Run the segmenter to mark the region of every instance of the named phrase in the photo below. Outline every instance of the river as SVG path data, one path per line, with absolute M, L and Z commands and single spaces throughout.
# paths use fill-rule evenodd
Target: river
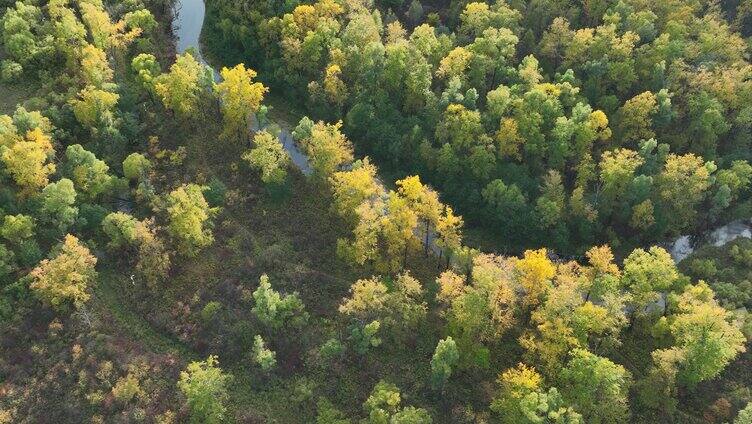
M 176 13 L 173 25 L 177 40 L 177 49 L 180 54 L 193 47 L 196 51 L 201 62 L 209 66 L 201 53 L 199 41 L 205 15 L 205 5 L 203 0 L 177 0 L 176 5 Z M 706 243 L 721 246 L 739 237 L 752 238 L 752 222 L 749 218 L 745 220 L 738 220 L 712 230 L 698 240 L 686 235 L 665 244 L 672 257 L 677 263 L 687 257 L 699 246 Z M 312 169 L 307 158 L 294 141 L 289 128 L 277 123 L 280 128 L 279 137 L 293 164 L 306 175 L 311 175 Z M 212 68 L 216 79 L 220 79 L 217 70 Z M 432 250 L 436 250 L 435 244 L 431 242 Z
M 200 38 L 206 10 L 204 0 L 178 0 L 175 4 L 175 15 L 173 26 L 177 40 L 176 45 L 178 53 L 183 53 L 190 48 L 194 49 L 198 56 L 196 59 L 207 66 L 211 67 L 201 52 Z M 291 133 L 291 129 L 280 123 L 275 123 L 280 130 L 278 136 L 284 148 L 287 152 L 293 164 L 305 175 L 310 175 L 313 171 L 306 156 L 295 143 Z M 221 77 L 217 69 L 211 68 L 216 82 L 221 81 Z M 257 126 L 252 130 L 258 130 Z

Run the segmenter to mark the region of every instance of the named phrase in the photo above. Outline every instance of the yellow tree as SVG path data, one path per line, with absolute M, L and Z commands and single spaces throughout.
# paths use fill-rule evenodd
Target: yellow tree
M 67 234 L 59 252 L 53 259 L 45 259 L 30 273 L 32 280 L 30 287 L 40 298 L 57 310 L 65 310 L 70 303 L 77 309 L 89 300 L 90 295 L 87 289 L 94 282 L 96 275 L 95 267 L 97 260 L 84 245 L 80 244 L 79 240 L 74 236 Z
M 199 95 L 202 89 L 202 84 L 206 74 L 206 68 L 202 65 L 189 53 L 178 56 L 175 63 L 170 67 L 170 71 L 160 75 L 154 79 L 155 84 L 154 89 L 166 108 L 186 117 L 196 113 L 198 107 Z
M 170 220 L 168 228 L 170 233 L 178 241 L 178 250 L 182 253 L 189 256 L 195 256 L 200 249 L 211 244 L 214 239 L 209 227 L 211 218 L 217 211 L 209 206 L 204 197 L 202 187 L 194 184 L 187 184 L 179 187 L 169 194 L 167 200 L 168 206 L 167 210 Z
M 241 63 L 232 68 L 225 67 L 221 70 L 222 82 L 216 85 L 217 94 L 220 98 L 225 128 L 222 136 L 229 138 L 235 135 L 240 139 L 249 129 L 249 116 L 258 111 L 264 96 L 268 89 L 259 82 L 252 82 L 258 73 L 251 69 L 246 69 L 245 65 Z
M 538 250 L 526 250 L 523 257 L 515 262 L 515 270 L 517 274 L 519 282 L 525 293 L 523 300 L 523 304 L 527 306 L 534 306 L 538 305 L 551 286 L 551 280 L 554 276 L 556 271 L 556 266 L 547 258 L 547 249 L 543 248 Z
M 337 213 L 351 223 L 355 223 L 358 217 L 356 210 L 364 201 L 382 193 L 383 190 L 376 180 L 376 168 L 367 157 L 362 160 L 356 161 L 351 170 L 335 172 L 329 179 L 333 194 L 334 200 L 332 207 Z
M 112 119 L 112 111 L 120 98 L 118 94 L 98 89 L 92 86 L 88 86 L 79 92 L 79 98 L 71 100 L 75 117 L 83 125 L 90 128 L 96 127 L 101 123 Z
M 302 140 L 303 145 L 310 160 L 313 168 L 318 175 L 322 177 L 327 177 L 336 171 L 339 166 L 353 160 L 353 147 L 351 143 L 340 130 L 342 123 L 341 121 L 334 124 L 326 124 L 322 122 L 318 122 L 311 127 L 309 136 Z
M 5 167 L 5 171 L 10 174 L 14 181 L 22 190 L 22 195 L 28 195 L 48 185 L 48 178 L 56 169 L 54 164 L 48 162 L 53 152 L 51 140 L 39 127 L 27 132 L 25 139 L 16 140 L 8 146 L 0 145 L 0 157 Z

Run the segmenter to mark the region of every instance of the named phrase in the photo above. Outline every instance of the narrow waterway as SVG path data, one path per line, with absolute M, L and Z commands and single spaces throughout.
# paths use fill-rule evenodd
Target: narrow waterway
M 175 4 L 175 18 L 173 22 L 173 26 L 177 40 L 176 44 L 178 53 L 183 53 L 190 48 L 194 49 L 198 56 L 197 59 L 202 63 L 211 67 L 205 59 L 201 51 L 200 38 L 206 11 L 204 0 L 178 0 Z M 290 129 L 276 122 L 280 130 L 278 136 L 284 148 L 288 153 L 292 163 L 305 175 L 311 175 L 312 169 L 307 158 L 294 141 Z M 216 81 L 220 81 L 221 77 L 217 69 L 212 68 L 213 73 Z M 258 130 L 257 126 L 252 130 Z
M 193 47 L 198 54 L 198 58 L 201 62 L 210 66 L 205 60 L 200 49 L 200 37 L 206 12 L 204 0 L 177 0 L 176 5 L 176 13 L 173 25 L 177 39 L 177 49 L 180 54 Z M 666 244 L 667 248 L 677 263 L 687 257 L 698 247 L 705 244 L 711 244 L 715 246 L 721 246 L 739 237 L 752 238 L 752 219 L 735 221 L 723 226 L 719 227 L 696 240 L 686 235 L 678 238 Z M 306 175 L 310 175 L 312 170 L 306 156 L 294 142 L 290 129 L 278 124 L 280 128 L 279 138 L 290 157 L 293 164 Z M 220 77 L 216 69 L 212 69 L 218 81 Z M 433 250 L 437 249 L 432 239 L 431 243 Z

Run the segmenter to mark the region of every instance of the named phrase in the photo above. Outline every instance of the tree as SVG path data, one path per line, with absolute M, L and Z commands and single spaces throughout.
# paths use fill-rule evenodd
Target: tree
M 501 418 L 501 422 L 510 424 L 522 422 L 526 417 L 522 407 L 522 402 L 529 394 L 541 391 L 542 377 L 535 369 L 524 364 L 520 363 L 516 367 L 505 370 L 498 378 L 498 383 L 500 387 L 498 394 L 494 398 L 491 404 L 491 410 L 498 414 Z
M 287 176 L 287 167 L 290 161 L 289 156 L 280 142 L 278 138 L 265 131 L 260 131 L 254 135 L 254 148 L 243 154 L 242 158 L 250 163 L 251 167 L 261 172 L 261 180 L 267 184 L 282 184 Z
M 134 244 L 137 239 L 137 228 L 138 222 L 135 218 L 128 214 L 123 212 L 114 212 L 107 215 L 102 222 L 102 230 L 110 239 L 108 246 L 112 248 L 118 248 Z
M 356 281 L 350 288 L 350 297 L 344 299 L 339 307 L 339 312 L 352 317 L 361 322 L 369 322 L 377 320 L 391 331 L 404 334 L 415 328 L 425 315 L 428 307 L 422 300 L 423 290 L 419 281 L 412 277 L 407 273 L 399 275 L 393 283 L 390 288 L 379 278 L 375 277 Z
M 408 407 L 400 408 L 401 398 L 399 389 L 396 385 L 381 380 L 374 388 L 368 399 L 364 402 L 363 407 L 368 416 L 365 422 L 372 424 L 384 424 L 388 423 L 403 424 L 432 424 L 432 419 L 426 410 L 420 408 Z
M 96 158 L 94 154 L 86 150 L 80 145 L 76 144 L 67 147 L 66 152 L 66 163 L 65 170 L 75 184 L 78 192 L 84 194 L 86 198 L 93 199 L 104 193 L 111 188 L 113 181 L 113 177 L 108 174 L 109 168 L 105 162 Z
M 668 318 L 670 331 L 677 345 L 671 349 L 677 351 L 681 359 L 678 363 L 678 377 L 679 382 L 693 388 L 700 382 L 716 377 L 739 353 L 745 351 L 745 338 L 740 329 L 740 323 L 734 320 L 733 315 L 718 304 L 710 287 L 702 281 L 697 284 L 687 286 L 682 294 L 678 296 L 676 308 L 678 313 Z
M 752 424 L 752 402 L 748 402 L 748 403 L 739 413 L 734 421 L 734 424 Z
M 22 190 L 22 195 L 28 195 L 35 192 L 48 184 L 49 175 L 55 172 L 55 165 L 48 162 L 54 152 L 50 138 L 43 132 L 41 128 L 37 127 L 27 133 L 25 139 L 13 141 L 9 146 L 0 143 L 0 157 L 5 167 L 5 172 L 9 173 L 13 180 Z
M 342 123 L 330 124 L 319 122 L 310 127 L 310 133 L 307 135 L 302 127 L 305 123 L 303 119 L 296 130 L 298 132 L 293 134 L 300 134 L 301 140 L 315 173 L 321 177 L 325 178 L 333 174 L 340 166 L 353 160 L 353 149 L 352 145 L 340 131 Z
M 225 418 L 226 408 L 224 404 L 228 398 L 227 385 L 233 376 L 223 373 L 218 366 L 217 356 L 210 355 L 205 361 L 192 362 L 187 366 L 186 370 L 181 372 L 179 380 L 177 384 L 179 389 L 186 398 L 191 414 L 191 423 L 221 423 Z
M 272 288 L 267 275 L 265 273 L 260 277 L 259 286 L 253 293 L 255 304 L 252 311 L 261 322 L 274 329 L 279 329 L 288 323 L 294 327 L 300 327 L 307 321 L 308 315 L 304 310 L 304 306 L 297 293 L 286 295 L 283 296 Z
M 556 272 L 556 266 L 547 258 L 547 249 L 543 248 L 538 250 L 526 250 L 523 257 L 515 262 L 514 267 L 517 274 L 520 285 L 526 291 L 522 302 L 527 306 L 535 306 L 540 303 L 543 297 L 551 287 L 551 280 L 554 276 Z
M 439 341 L 436 348 L 433 356 L 431 360 L 432 383 L 435 388 L 443 388 L 451 375 L 455 366 L 459 359 L 459 352 L 456 343 L 451 337 Z
M 113 76 L 113 72 L 107 60 L 106 53 L 100 49 L 90 44 L 88 44 L 81 49 L 81 60 L 79 68 L 85 86 L 91 86 L 97 89 L 102 89 L 104 84 L 112 81 Z
M 206 75 L 209 71 L 188 52 L 179 56 L 171 67 L 169 72 L 161 74 L 154 79 L 155 85 L 155 91 L 162 101 L 166 108 L 175 112 L 180 116 L 187 117 L 194 115 L 198 110 L 199 95 L 207 84 L 207 79 L 211 80 L 211 76 Z
M 627 400 L 629 387 L 631 380 L 631 375 L 623 366 L 615 364 L 606 358 L 600 357 L 582 349 L 575 349 L 571 354 L 571 358 L 558 377 L 561 382 L 561 389 L 563 397 L 583 416 L 584 422 L 597 424 L 602 423 L 621 423 L 629 420 L 629 412 Z
M 73 206 L 76 200 L 76 193 L 73 182 L 68 179 L 64 178 L 56 182 L 48 184 L 42 191 L 42 201 L 41 214 L 45 220 L 56 225 L 60 231 L 64 231 L 74 223 L 78 215 L 78 208 Z
M 178 243 L 178 251 L 188 256 L 194 256 L 198 254 L 199 250 L 211 244 L 214 240 L 210 229 L 212 216 L 216 214 L 217 210 L 209 207 L 203 195 L 204 187 L 193 184 L 179 186 L 167 196 L 167 211 L 169 218 L 168 230 Z
M 221 71 L 222 82 L 216 85 L 216 92 L 220 99 L 223 115 L 225 128 L 223 134 L 226 137 L 238 136 L 240 139 L 249 129 L 249 116 L 259 111 L 264 94 L 269 90 L 258 82 L 251 82 L 258 75 L 253 69 L 245 69 L 245 64 L 241 63 L 232 68 L 223 67 Z
M 657 113 L 658 109 L 656 96 L 648 90 L 634 97 L 626 102 L 618 111 L 616 117 L 616 132 L 620 139 L 623 145 L 629 145 L 635 143 L 640 140 L 647 140 L 656 136 L 652 128 L 652 121 L 653 115 Z
M 276 366 L 276 353 L 267 348 L 263 339 L 260 335 L 255 335 L 252 353 L 253 362 L 261 368 L 263 372 L 268 372 Z
M 711 162 L 704 163 L 702 158 L 693 154 L 679 155 L 669 154 L 663 169 L 657 180 L 658 193 L 662 201 L 661 206 L 666 209 L 665 214 L 670 229 L 677 233 L 687 228 L 691 225 L 696 214 L 696 208 L 706 196 L 711 183 L 711 175 L 716 169 L 715 165 Z
M 66 311 L 71 304 L 75 309 L 80 309 L 90 299 L 89 287 L 94 283 L 97 276 L 95 267 L 97 260 L 84 245 L 82 245 L 76 237 L 69 234 L 65 238 L 58 251 L 52 259 L 45 259 L 35 268 L 30 273 L 32 280 L 30 287 L 41 299 L 58 311 Z
M 635 249 L 624 261 L 622 282 L 632 296 L 638 310 L 637 312 L 644 313 L 655 302 L 659 300 L 659 295 L 667 291 L 679 277 L 674 261 L 665 249 L 654 246 L 647 251 L 640 249 Z
M 367 157 L 353 163 L 352 169 L 345 171 L 340 171 L 333 173 L 329 180 L 332 189 L 334 200 L 332 207 L 341 216 L 351 223 L 356 223 L 358 216 L 356 210 L 363 202 L 373 197 L 383 193 L 383 189 L 378 183 L 376 179 L 376 168 Z
M 79 92 L 77 99 L 71 99 L 71 104 L 76 118 L 81 124 L 90 129 L 94 129 L 104 124 L 111 122 L 113 118 L 113 111 L 119 99 L 119 94 L 95 88 L 92 86 L 87 86 Z
M 143 155 L 139 153 L 131 153 L 123 162 L 123 172 L 125 177 L 130 180 L 137 180 L 145 176 L 152 168 L 152 163 Z
M 524 422 L 535 424 L 584 424 L 583 417 L 572 408 L 567 406 L 559 392 L 556 388 L 551 388 L 546 392 L 531 392 L 520 401 L 520 408 L 526 419 Z
M 19 214 L 17 215 L 6 215 L 3 219 L 2 225 L 0 225 L 0 235 L 9 242 L 18 244 L 24 240 L 33 237 L 36 225 L 34 219 L 30 216 Z
M 155 80 L 161 72 L 161 68 L 155 56 L 150 54 L 142 53 L 132 58 L 131 67 L 136 74 L 141 85 L 149 94 L 155 90 Z

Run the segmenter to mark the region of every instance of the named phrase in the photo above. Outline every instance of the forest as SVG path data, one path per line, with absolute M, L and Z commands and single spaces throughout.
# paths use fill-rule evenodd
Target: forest
M 285 0 L 0 0 L 0 424 L 25 423 L 607 424 L 612 423 L 752 424 L 752 148 L 752 0 Z

